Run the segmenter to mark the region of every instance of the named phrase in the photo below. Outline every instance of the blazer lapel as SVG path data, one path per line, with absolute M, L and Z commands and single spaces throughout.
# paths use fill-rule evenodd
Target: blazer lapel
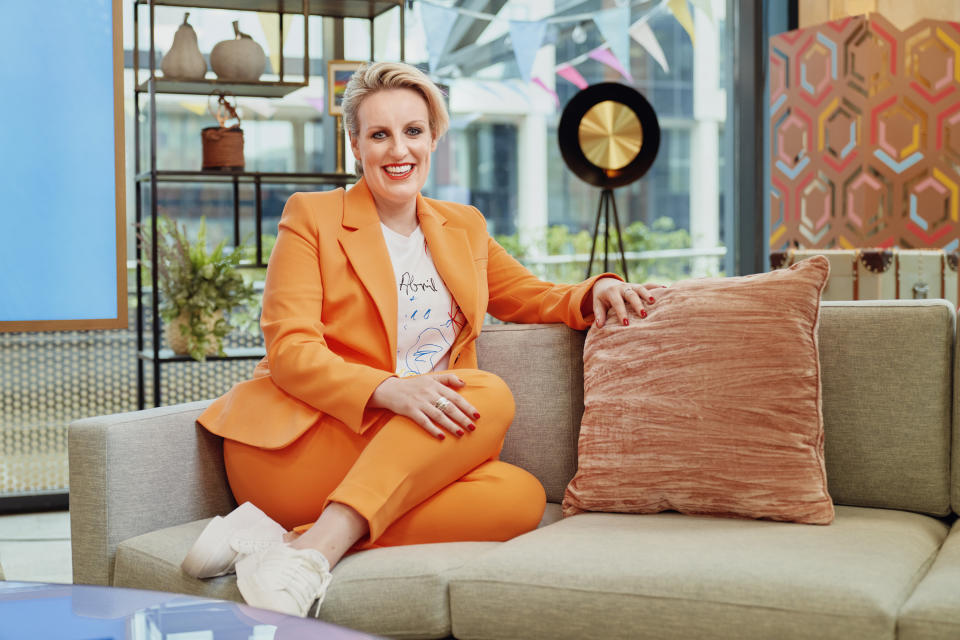
M 422 230 L 438 271 L 455 301 L 460 307 L 470 328 L 469 333 L 462 331 L 457 341 L 470 338 L 478 334 L 480 325 L 478 298 L 479 285 L 475 269 L 474 260 L 465 230 L 447 226 L 447 219 L 432 207 L 419 193 L 417 199 L 417 211 Z
M 394 365 L 397 345 L 397 312 L 398 303 L 395 277 L 373 199 L 362 177 L 345 195 L 342 226 L 338 239 L 351 265 L 376 305 L 383 326 L 387 336 L 391 359 Z

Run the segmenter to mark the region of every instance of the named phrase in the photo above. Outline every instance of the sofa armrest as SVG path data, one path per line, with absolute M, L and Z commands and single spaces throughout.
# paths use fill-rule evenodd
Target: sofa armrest
M 69 425 L 68 441 L 73 579 L 75 583 L 107 585 L 112 583 L 114 558 L 117 545 L 128 538 L 158 529 L 229 512 L 235 505 L 227 481 L 223 462 L 222 440 L 196 424 L 195 420 L 208 404 L 209 400 L 128 413 L 78 420 Z

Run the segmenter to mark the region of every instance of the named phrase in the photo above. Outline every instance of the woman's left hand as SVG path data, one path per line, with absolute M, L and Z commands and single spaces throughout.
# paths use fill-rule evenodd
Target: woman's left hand
M 643 285 L 625 282 L 609 277 L 597 279 L 593 287 L 593 307 L 596 327 L 603 327 L 607 320 L 609 315 L 615 315 L 617 322 L 623 325 L 629 324 L 626 308 L 627 303 L 639 317 L 645 318 L 647 314 L 643 304 L 654 304 L 655 300 L 650 290 L 664 287 L 664 285 L 653 284 L 649 283 Z

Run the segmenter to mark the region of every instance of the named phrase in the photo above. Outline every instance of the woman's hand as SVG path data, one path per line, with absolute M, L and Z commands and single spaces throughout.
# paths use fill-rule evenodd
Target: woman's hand
M 444 434 L 438 426 L 458 436 L 463 436 L 465 432 L 476 430 L 472 420 L 480 417 L 475 408 L 461 395 L 453 390 L 464 387 L 465 383 L 451 372 L 435 375 L 430 374 L 403 378 L 393 377 L 387 379 L 376 388 L 368 403 L 368 407 L 387 409 L 398 415 L 402 415 L 411 419 L 429 433 L 440 440 L 444 439 Z
M 610 277 L 599 278 L 595 283 L 592 290 L 593 298 L 593 309 L 596 327 L 603 327 L 611 310 L 620 324 L 627 325 L 629 322 L 625 305 L 629 304 L 639 317 L 645 318 L 647 314 L 643 304 L 653 304 L 655 300 L 651 293 L 652 289 L 661 288 L 665 285 L 651 284 L 640 285 L 621 281 Z

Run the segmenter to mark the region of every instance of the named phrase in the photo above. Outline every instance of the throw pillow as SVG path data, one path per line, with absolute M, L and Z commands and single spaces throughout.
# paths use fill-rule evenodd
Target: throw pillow
M 633 316 L 628 327 L 610 321 L 602 329 L 590 328 L 584 348 L 584 412 L 578 446 L 578 471 L 567 488 L 562 504 L 565 517 L 584 511 L 650 513 L 671 510 L 692 514 L 756 518 L 829 525 L 835 513 L 828 493 L 824 461 L 818 335 L 820 297 L 830 271 L 827 259 L 818 255 L 785 269 L 750 276 L 683 281 L 657 291 L 645 320 Z

